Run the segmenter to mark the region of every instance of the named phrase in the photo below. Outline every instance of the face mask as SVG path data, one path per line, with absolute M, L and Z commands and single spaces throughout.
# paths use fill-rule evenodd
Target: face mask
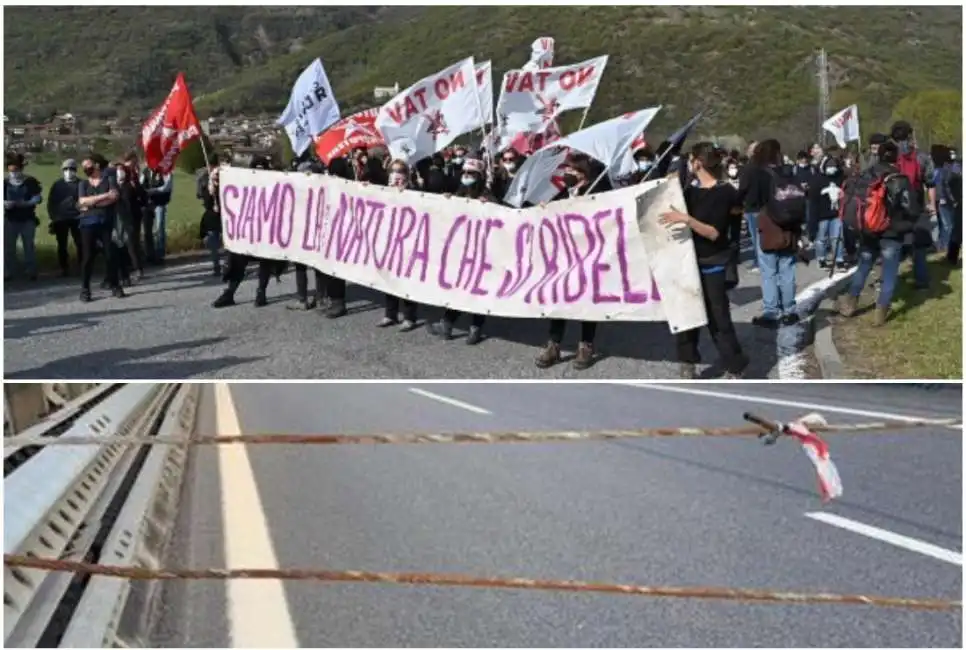
M 734 167 L 732 167 L 728 169 L 728 176 L 732 178 L 736 178 L 738 174 L 738 169 Z
M 75 170 L 63 170 L 63 177 L 66 182 L 72 182 L 76 179 L 77 175 Z
M 8 172 L 8 179 L 11 184 L 17 186 L 21 185 L 23 181 L 23 176 L 21 172 Z
M 647 172 L 652 168 L 653 164 L 650 160 L 639 160 L 637 164 L 639 171 L 643 172 Z
M 397 187 L 405 185 L 405 173 L 393 172 L 390 175 L 389 180 L 390 184 Z
M 912 148 L 911 144 L 908 141 L 898 142 L 899 149 L 901 154 L 907 154 L 911 152 Z
M 83 170 L 84 174 L 89 177 L 93 174 L 93 167 L 84 167 Z
M 950 160 L 952 161 L 956 161 L 957 159 L 957 155 L 954 151 L 953 153 L 950 153 Z
M 845 168 L 848 169 L 852 167 L 852 160 L 848 159 L 845 162 Z
M 799 165 L 798 166 L 803 169 L 807 167 L 808 165 L 807 163 L 801 162 L 797 164 Z
M 116 178 L 119 183 L 123 183 L 126 179 L 126 172 L 123 170 L 119 169 L 116 173 Z
M 472 176 L 461 176 L 461 184 L 465 187 L 470 187 L 476 183 L 476 179 Z
M 826 174 L 830 176 L 834 176 L 838 172 L 838 168 L 834 166 L 830 166 L 826 168 Z
M 507 172 L 512 173 L 516 170 L 516 163 L 514 162 L 504 162 L 503 165 L 504 168 Z

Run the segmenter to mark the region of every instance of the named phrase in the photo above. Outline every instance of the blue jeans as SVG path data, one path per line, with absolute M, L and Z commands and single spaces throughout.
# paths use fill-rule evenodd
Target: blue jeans
M 758 216 L 758 212 L 746 212 L 744 215 L 752 245 L 752 268 L 759 268 L 759 258 L 761 254 L 759 247 L 759 234 L 757 226 Z
M 759 252 L 758 258 L 761 271 L 761 280 L 763 300 L 763 316 L 776 319 L 795 312 L 796 266 L 796 255 L 785 253 L 773 253 Z
M 853 277 L 849 292 L 853 297 L 858 298 L 865 285 L 875 263 L 881 254 L 882 259 L 881 284 L 876 306 L 889 308 L 897 285 L 900 265 L 902 258 L 902 242 L 882 239 L 876 244 L 862 243 L 859 254 L 859 261 L 856 273 Z
M 214 232 L 208 232 L 205 241 L 205 246 L 210 254 L 212 262 L 216 268 L 220 266 L 220 258 L 219 254 L 221 246 L 221 238 L 220 233 Z
M 35 245 L 36 223 L 32 220 L 17 222 L 5 219 L 4 240 L 4 266 L 5 276 L 10 277 L 16 272 L 18 265 L 16 249 L 17 239 L 21 240 L 24 253 L 24 265 L 28 276 L 36 275 L 36 262 Z
M 815 241 L 816 259 L 821 262 L 826 261 L 828 252 L 835 253 L 836 243 L 842 236 L 842 222 L 838 219 L 830 219 L 817 222 L 817 236 Z M 838 250 L 834 261 L 841 264 L 844 260 L 844 242 L 838 242 Z
M 956 212 L 954 206 L 950 203 L 938 206 L 938 249 L 944 251 L 948 249 L 952 232 L 954 222 L 956 218 Z
M 929 283 L 929 272 L 927 259 L 930 249 L 922 248 L 914 248 L 912 253 L 913 257 L 913 274 L 916 287 L 923 288 L 928 287 Z
M 167 206 L 155 206 L 154 234 L 157 259 L 161 260 L 165 258 L 166 244 L 166 228 Z

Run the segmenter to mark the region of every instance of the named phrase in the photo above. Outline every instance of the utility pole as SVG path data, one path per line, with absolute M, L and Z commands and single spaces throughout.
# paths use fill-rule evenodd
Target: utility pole
M 824 48 L 820 52 L 817 57 L 819 95 L 818 116 L 818 135 L 817 142 L 824 147 L 826 142 L 827 135 L 823 127 L 823 125 L 828 118 L 830 98 L 829 74 L 827 54 Z

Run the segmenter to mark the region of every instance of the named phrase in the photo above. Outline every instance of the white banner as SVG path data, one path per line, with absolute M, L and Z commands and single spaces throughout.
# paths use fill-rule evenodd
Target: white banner
M 497 111 L 501 136 L 504 144 L 520 132 L 542 132 L 546 126 L 564 111 L 588 108 L 592 104 L 609 57 L 605 55 L 581 63 L 542 70 L 511 70 L 504 75 Z
M 492 125 L 494 121 L 494 99 L 492 75 L 492 61 L 486 61 L 475 65 L 476 78 L 482 111 L 483 119 L 483 123 Z
M 393 157 L 412 163 L 440 151 L 459 137 L 481 127 L 483 122 L 473 58 L 467 58 L 414 84 L 386 103 L 379 111 L 375 126 L 382 134 Z
M 315 137 L 341 119 L 340 110 L 332 90 L 323 65 L 320 59 L 316 59 L 300 74 L 293 87 L 288 105 L 277 121 L 278 125 L 284 127 L 296 155 L 300 155 L 312 145 Z
M 531 47 L 531 55 L 528 63 L 524 65 L 524 70 L 536 70 L 550 68 L 553 64 L 555 45 L 555 40 L 551 37 L 540 37 L 534 41 Z
M 845 148 L 848 142 L 856 141 L 861 143 L 860 134 L 858 106 L 854 104 L 846 108 L 827 120 L 823 125 L 824 129 L 833 135 L 840 147 Z
M 531 155 L 519 170 L 507 191 L 504 201 L 518 208 L 527 202 L 534 205 L 551 200 L 560 190 L 554 181 L 553 175 L 566 159 L 570 149 L 580 151 L 605 164 L 608 169 L 620 169 L 626 158 L 632 158 L 631 145 L 648 126 L 662 107 L 654 107 L 623 115 L 591 126 L 554 142 Z
M 679 182 L 662 180 L 590 197 L 554 203 L 544 209 L 519 210 L 490 203 L 356 183 L 331 176 L 221 168 L 220 193 L 225 246 L 234 253 L 301 263 L 351 282 L 422 303 L 495 316 L 602 321 L 667 321 L 673 332 L 704 326 L 706 317 L 694 249 L 687 230 L 677 235 L 657 221 L 672 206 L 684 206 Z M 648 207 L 638 216 L 638 199 Z

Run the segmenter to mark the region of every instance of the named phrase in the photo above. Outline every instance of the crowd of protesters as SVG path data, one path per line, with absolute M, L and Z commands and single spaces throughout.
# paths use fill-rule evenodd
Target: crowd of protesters
M 874 323 L 885 324 L 898 279 L 900 261 L 912 257 L 916 288 L 929 288 L 928 253 L 943 251 L 950 264 L 958 265 L 962 229 L 961 168 L 955 148 L 937 145 L 927 154 L 918 151 L 912 126 L 898 121 L 888 134 L 873 134 L 864 157 L 842 149 L 812 144 L 790 156 L 775 139 L 752 143 L 745 151 L 726 151 L 707 141 L 687 148 L 665 142 L 655 149 L 643 145 L 634 152 L 636 172 L 611 184 L 602 163 L 580 153 L 569 156 L 562 171 L 565 185 L 554 201 L 672 176 L 682 183 L 687 210 L 663 214 L 662 224 L 686 224 L 693 236 L 711 335 L 727 377 L 739 378 L 749 363 L 734 329 L 728 292 L 738 285 L 741 243 L 751 247 L 750 271 L 761 274 L 762 311 L 752 322 L 763 329 L 793 326 L 801 319 L 796 304 L 796 265 L 814 260 L 824 270 L 858 267 L 839 310 L 850 317 L 875 265 L 881 261 Z M 145 265 L 161 264 L 165 250 L 165 224 L 174 178 L 140 169 L 134 152 L 112 164 L 99 155 L 88 156 L 79 168 L 73 159 L 63 162 L 63 178 L 52 186 L 46 202 L 51 232 L 56 235 L 61 272 L 68 275 L 68 241 L 80 251 L 81 300 L 91 301 L 90 283 L 96 255 L 102 252 L 107 267 L 103 286 L 121 298 L 134 273 L 143 278 Z M 526 158 L 512 148 L 492 155 L 458 144 L 413 165 L 387 157 L 383 151 L 356 150 L 325 165 L 310 155 L 294 162 L 291 170 L 337 176 L 348 180 L 501 203 Z M 198 235 L 211 255 L 212 271 L 228 285 L 212 305 L 218 308 L 231 306 L 250 262 L 258 265 L 255 306 L 265 306 L 271 277 L 279 278 L 285 264 L 231 253 L 222 264 L 218 182 L 220 161 L 214 156 L 198 178 L 197 193 L 204 210 Z M 35 278 L 34 234 L 42 189 L 36 179 L 24 174 L 23 157 L 8 156 L 5 189 L 6 278 L 15 271 L 17 240 L 23 241 L 27 277 Z M 295 265 L 296 289 L 300 309 L 322 308 L 329 319 L 346 316 L 346 281 L 314 270 L 314 291 L 310 293 L 307 267 Z M 873 232 L 843 217 L 843 207 L 878 181 L 883 188 L 889 227 Z M 387 294 L 379 327 L 413 331 L 419 324 L 419 304 Z M 534 361 L 542 369 L 560 363 L 566 320 L 550 320 L 546 344 Z M 677 355 L 683 378 L 694 378 L 698 355 L 699 330 L 676 334 Z M 597 322 L 581 322 L 574 368 L 583 370 L 594 363 Z M 440 320 L 427 326 L 431 334 L 450 341 L 461 314 L 447 309 Z M 468 314 L 468 345 L 484 341 L 484 315 Z M 247 165 L 256 169 L 282 169 L 268 157 L 257 156 Z

